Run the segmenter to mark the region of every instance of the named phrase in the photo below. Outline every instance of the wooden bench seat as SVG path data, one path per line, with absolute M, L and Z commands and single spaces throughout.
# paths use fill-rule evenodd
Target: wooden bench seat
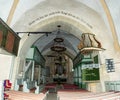
M 30 93 L 35 93 L 36 87 L 34 87 L 28 90 L 30 90 Z
M 7 94 L 9 95 L 9 99 L 12 100 L 45 100 L 46 96 L 47 95 L 42 93 L 38 94 L 30 93 L 26 93 L 19 91 L 8 91 Z
M 95 93 L 89 92 L 85 91 L 87 92 L 83 91 L 85 92 L 79 91 L 80 92 L 69 91 L 71 92 L 67 91 L 58 91 L 58 95 L 57 100 L 120 100 L 120 92 L 115 93 L 113 92 L 107 92 Z

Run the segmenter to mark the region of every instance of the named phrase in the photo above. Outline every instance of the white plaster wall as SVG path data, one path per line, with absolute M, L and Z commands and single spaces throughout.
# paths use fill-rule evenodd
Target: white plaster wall
M 0 54 L 0 100 L 3 100 L 4 94 L 3 96 L 4 86 L 4 80 L 8 79 L 11 80 L 12 78 L 13 68 L 14 64 L 13 66 L 14 62 L 13 59 L 14 57 L 10 55 L 8 55 Z M 12 83 L 12 85 L 13 85 L 13 84 Z
M 1 14 L 0 12 L 0 18 L 2 18 L 6 23 L 7 19 L 7 18 L 9 14 L 12 4 L 14 0 L 8 0 L 7 2 L 4 0 L 0 0 L 0 10 Z
M 87 10 L 87 7 L 79 3 L 78 5 L 76 1 L 75 3 L 73 2 L 68 3 L 69 1 L 67 3 L 67 0 L 64 4 L 61 0 L 60 4 L 57 3 L 56 5 L 56 1 L 56 0 L 54 0 L 55 2 L 51 3 L 50 1 L 44 2 L 39 4 L 30 10 L 28 10 L 25 14 L 21 16 L 20 21 L 19 20 L 16 24 L 18 25 L 16 26 L 15 24 L 15 27 L 13 27 L 15 31 L 19 31 L 26 30 L 29 28 L 31 29 L 36 24 L 44 20 L 55 16 L 55 14 L 54 14 L 50 16 L 49 16 L 50 14 L 55 12 L 58 11 L 62 11 L 66 13 L 69 13 L 77 17 L 78 17 L 78 15 L 80 15 L 79 17 L 79 21 L 80 21 L 88 27 L 87 23 L 88 24 L 91 24 L 86 20 L 88 19 L 84 19 L 81 17 L 80 16 L 84 16 L 83 15 L 83 13 L 86 14 L 87 17 L 88 13 L 90 13 L 88 14 L 92 13 L 87 11 L 89 8 Z M 92 14 L 89 16 L 94 19 L 93 17 L 95 16 L 91 16 Z M 47 15 L 48 16 L 44 18 L 40 18 L 45 16 Z M 83 10 L 84 9 L 85 11 L 81 12 L 79 12 Z M 67 16 L 68 17 L 70 17 L 70 16 L 71 15 Z M 71 17 L 73 19 L 75 17 Z M 60 14 L 63 15 L 64 17 L 64 14 Z M 50 19 L 53 20 L 53 19 L 54 18 Z M 21 28 L 21 29 L 19 28 L 20 26 Z M 63 5 L 66 4 L 68 5 Z M 73 4 L 74 6 L 71 5 Z M 38 27 L 40 28 L 39 25 Z M 91 11 L 90 9 L 89 11 Z M 23 23 L 24 21 L 24 25 Z M 60 6 L 61 5 L 63 6 Z M 80 7 L 81 6 L 83 7 Z M 92 22 L 92 19 L 91 20 Z
M 120 45 L 120 33 L 119 35 L 120 31 L 120 19 L 119 21 L 120 15 L 120 0 L 105 0 L 110 11 L 112 18 L 113 19 L 116 31 L 118 37 L 119 43 Z
M 88 83 L 88 91 L 90 91 L 94 93 L 102 92 L 101 83 L 99 82 L 92 82 Z
M 33 7 L 39 3 L 43 1 L 46 1 L 44 0 L 33 0 L 35 1 L 31 0 L 19 0 L 19 2 L 17 8 L 16 8 L 14 16 L 12 21 L 11 24 L 12 26 L 15 22 L 16 24 L 17 19 L 18 21 L 19 19 L 25 12 Z
M 11 78 L 10 77 L 11 70 L 12 66 L 12 56 L 0 54 L 0 72 L 1 70 L 0 75 L 0 80 L 3 80 Z

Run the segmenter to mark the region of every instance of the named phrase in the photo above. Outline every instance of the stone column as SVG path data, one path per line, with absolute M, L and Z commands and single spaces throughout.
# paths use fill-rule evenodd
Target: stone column
M 35 80 L 34 79 L 34 68 L 35 62 L 34 60 L 32 66 L 32 70 L 31 81 Z
M 78 74 L 79 80 L 79 87 L 81 87 L 81 80 L 82 82 L 81 77 L 82 77 L 81 74 L 81 66 L 79 64 L 78 68 L 78 72 L 79 76 Z
M 40 76 L 41 72 L 41 66 L 39 64 L 39 71 L 38 75 L 39 73 L 38 78 L 38 84 L 40 84 L 40 80 L 41 74 Z
M 17 77 L 19 68 L 20 66 L 19 67 L 20 63 L 20 57 L 16 57 L 14 63 L 12 70 L 11 77 L 11 79 L 12 87 L 10 88 L 14 89 L 15 81 Z

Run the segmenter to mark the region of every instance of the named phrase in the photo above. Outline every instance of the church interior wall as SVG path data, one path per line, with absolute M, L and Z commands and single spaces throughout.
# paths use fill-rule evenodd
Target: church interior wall
M 11 70 L 13 66 L 12 67 L 13 60 L 12 62 L 13 58 L 13 57 L 9 55 L 6 55 L 0 54 L 0 67 L 1 65 L 0 70 L 1 70 L 0 75 L 0 80 L 9 79 L 10 78 Z M 5 60 L 6 60 L 6 61 L 5 62 Z

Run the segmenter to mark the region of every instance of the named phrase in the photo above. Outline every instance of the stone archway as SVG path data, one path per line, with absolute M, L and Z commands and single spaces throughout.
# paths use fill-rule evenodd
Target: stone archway
M 69 18 L 70 17 L 63 16 L 57 15 L 59 16 L 55 16 L 51 18 L 49 18 L 39 22 L 39 23 L 36 24 L 31 26 L 32 27 L 27 27 L 29 28 L 24 31 L 34 32 L 35 30 L 35 32 L 40 31 L 44 31 L 42 32 L 47 31 L 52 31 L 56 30 L 57 22 L 63 24 L 65 23 L 66 25 L 65 29 L 62 30 L 67 30 L 67 28 L 71 30 L 68 30 L 69 33 L 72 34 L 80 39 L 81 38 L 81 34 L 85 32 L 89 32 L 87 33 L 91 32 L 90 29 L 87 28 L 79 22 L 77 22 L 77 20 Z M 24 35 L 22 39 L 21 37 L 21 41 L 19 51 L 19 56 L 23 55 L 24 51 L 25 53 L 24 49 L 25 48 L 29 48 L 34 42 L 42 36 L 42 34 L 38 34 L 40 35 L 35 35 L 27 36 L 29 35 Z M 54 27 L 54 28 L 49 26 L 53 25 Z M 25 50 L 27 51 L 26 49 Z
M 70 31 L 68 30 L 70 33 L 71 34 L 75 35 L 76 37 L 80 38 L 81 34 L 83 32 L 90 32 L 90 30 L 85 27 L 85 26 L 78 22 L 76 21 L 78 20 L 74 19 L 64 16 L 62 16 L 58 14 L 57 16 L 56 14 L 56 17 L 49 18 L 44 20 L 45 21 L 40 21 L 40 22 L 36 24 L 31 26 L 32 27 L 27 27 L 29 28 L 23 31 L 46 31 L 49 26 L 55 24 L 54 26 L 57 25 L 57 21 L 58 23 L 60 22 L 64 25 L 68 26 L 64 29 L 71 29 Z M 16 76 L 20 73 L 18 72 L 25 66 L 21 66 L 20 62 L 21 63 L 24 63 L 21 65 L 24 65 L 25 61 L 26 54 L 29 49 L 34 42 L 42 36 L 42 34 L 32 35 L 29 36 L 26 34 L 22 36 L 20 43 L 19 51 L 18 56 L 15 61 L 15 66 L 14 73 L 15 73 L 13 77 L 13 78 L 18 77 Z M 55 27 L 56 28 L 52 28 L 48 31 L 53 31 L 57 28 Z M 82 31 L 82 32 L 81 32 L 80 28 L 81 30 L 82 28 Z M 15 80 L 14 78 L 13 80 Z
M 76 20 L 78 19 L 72 18 L 69 16 L 65 16 L 58 14 L 49 18 L 45 18 L 45 19 L 41 21 L 40 19 L 39 22 L 32 23 L 32 25 L 31 25 L 25 30 L 23 31 L 47 31 L 45 30 L 49 31 L 53 31 L 57 28 L 53 27 L 49 27 L 52 26 L 57 26 L 57 22 L 58 24 L 59 22 L 64 25 L 66 25 L 66 28 L 65 26 L 64 30 L 71 29 L 69 30 L 68 30 L 70 34 L 72 34 L 80 39 L 81 33 L 87 32 L 90 33 L 88 32 L 92 33 L 90 32 L 94 33 L 95 31 L 89 28 L 88 28 L 87 24 L 85 25 L 84 26 L 83 22 Z M 23 35 L 23 36 L 20 43 L 19 54 L 18 56 L 20 60 L 15 63 L 19 63 L 21 62 L 19 61 L 24 61 L 20 63 L 23 63 L 24 63 L 25 57 L 26 54 L 31 45 L 38 39 L 43 35 L 41 34 L 35 35 L 31 35 L 29 36 L 27 34 Z M 16 69 L 20 69 L 21 66 L 19 65 L 16 67 L 18 68 Z M 16 72 L 16 75 L 17 77 L 17 73 L 19 72 Z M 97 33 L 95 34 L 100 34 L 98 33 Z M 19 70 L 15 70 L 17 71 Z

